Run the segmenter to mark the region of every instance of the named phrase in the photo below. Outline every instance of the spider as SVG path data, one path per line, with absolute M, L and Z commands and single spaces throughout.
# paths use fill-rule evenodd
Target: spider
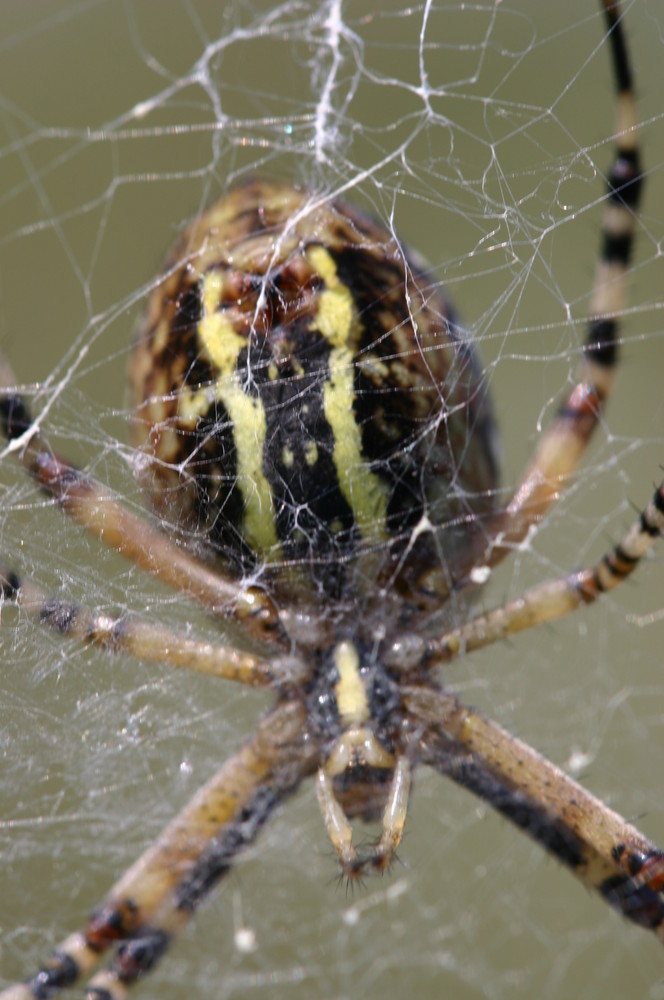
M 0 417 L 9 446 L 41 488 L 84 528 L 143 568 L 243 629 L 262 652 L 206 643 L 128 616 L 116 619 L 48 598 L 36 583 L 0 566 L 1 595 L 55 631 L 108 649 L 274 690 L 277 702 L 251 736 L 112 889 L 81 931 L 67 937 L 38 973 L 0 993 L 5 1000 L 48 997 L 88 976 L 89 998 L 118 1000 L 155 965 L 202 900 L 302 780 L 314 776 L 321 812 L 343 876 L 350 881 L 390 868 L 404 831 L 412 771 L 423 762 L 476 794 L 543 846 L 623 914 L 664 939 L 664 855 L 638 831 L 545 759 L 441 686 L 435 668 L 483 646 L 591 603 L 628 576 L 664 527 L 664 485 L 623 538 L 598 564 L 530 589 L 518 600 L 449 628 L 443 609 L 456 609 L 555 503 L 563 481 L 575 470 L 610 393 L 617 360 L 617 316 L 621 315 L 641 179 L 630 68 L 618 4 L 604 0 L 618 93 L 617 154 L 610 176 L 602 246 L 580 373 L 506 507 L 498 507 L 493 418 L 473 352 L 445 298 L 431 291 L 423 266 L 384 229 L 352 207 L 279 183 L 253 180 L 227 194 L 184 233 L 154 290 L 133 352 L 130 371 L 142 479 L 157 511 L 171 527 L 167 534 L 124 508 L 111 493 L 52 451 L 36 426 L 6 360 L 0 360 Z M 356 818 L 380 822 L 378 842 L 358 848 L 351 823 Z M 110 966 L 95 973 L 94 968 L 108 949 L 115 949 Z

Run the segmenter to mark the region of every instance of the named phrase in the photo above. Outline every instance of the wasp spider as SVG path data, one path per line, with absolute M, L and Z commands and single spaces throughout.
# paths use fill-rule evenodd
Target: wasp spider
M 39 485 L 80 525 L 137 564 L 242 628 L 262 645 L 263 656 L 205 643 L 130 617 L 111 619 L 80 607 L 49 601 L 36 584 L 2 568 L 2 595 L 55 630 L 105 648 L 275 690 L 275 705 L 246 742 L 111 890 L 82 930 L 67 937 L 35 976 L 0 993 L 3 1000 L 42 999 L 89 976 L 88 997 L 117 1000 L 158 961 L 200 902 L 304 778 L 314 776 L 322 815 L 344 877 L 388 868 L 403 835 L 412 770 L 423 762 L 479 796 L 527 833 L 630 919 L 664 937 L 664 855 L 634 828 L 542 757 L 441 687 L 434 668 L 457 657 L 590 603 L 629 575 L 664 525 L 663 487 L 624 537 L 598 564 L 535 587 L 519 600 L 445 631 L 436 613 L 447 599 L 475 586 L 540 522 L 581 457 L 611 390 L 617 358 L 617 319 L 621 313 L 641 179 L 630 68 L 617 4 L 604 0 L 617 89 L 617 140 L 587 338 L 577 382 L 549 427 L 507 506 L 498 506 L 492 413 L 472 352 L 447 302 L 430 288 L 418 259 L 406 256 L 391 234 L 351 207 L 282 184 L 252 181 L 226 195 L 183 234 L 152 297 L 131 359 L 135 444 L 145 455 L 141 474 L 156 509 L 175 527 L 168 536 L 133 514 L 108 491 L 50 450 L 22 400 L 7 362 L 0 367 L 2 425 L 10 447 Z M 353 843 L 352 817 L 380 820 L 381 836 L 365 850 Z M 192 554 L 177 536 L 193 530 L 214 559 Z M 108 968 L 92 972 L 107 949 L 115 950 Z

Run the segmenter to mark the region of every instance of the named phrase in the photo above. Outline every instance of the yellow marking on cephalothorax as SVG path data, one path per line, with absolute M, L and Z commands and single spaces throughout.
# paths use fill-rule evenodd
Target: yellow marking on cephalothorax
M 328 251 L 319 244 L 307 249 L 308 259 L 326 285 L 319 296 L 317 313 L 311 328 L 317 330 L 327 339 L 331 346 L 329 365 L 330 375 L 323 388 L 324 413 L 333 433 L 334 442 L 333 457 L 342 494 L 353 511 L 356 523 L 363 537 L 371 541 L 386 540 L 387 534 L 386 527 L 388 488 L 370 469 L 362 451 L 361 431 L 355 418 L 353 406 L 355 400 L 353 351 L 359 328 L 352 295 L 348 287 L 340 282 L 334 260 Z
M 355 646 L 350 642 L 344 641 L 337 646 L 334 653 L 334 663 L 340 678 L 335 685 L 335 693 L 337 705 L 342 722 L 345 726 L 357 726 L 367 721 L 370 714 L 366 689 L 361 678 L 359 668 L 359 655 Z
M 266 417 L 260 398 L 252 398 L 243 391 L 236 368 L 237 359 L 240 353 L 247 345 L 247 339 L 239 335 L 219 307 L 223 292 L 223 275 L 216 271 L 210 271 L 203 278 L 202 298 L 203 314 L 198 326 L 198 335 L 205 352 L 218 371 L 213 395 L 224 404 L 232 423 L 237 457 L 238 484 L 244 501 L 243 535 L 255 551 L 279 558 L 279 544 L 275 525 L 272 492 L 262 468 L 262 458 L 266 432 Z

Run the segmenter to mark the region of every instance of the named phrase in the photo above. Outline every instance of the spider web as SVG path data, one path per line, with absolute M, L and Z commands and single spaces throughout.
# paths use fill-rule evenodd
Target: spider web
M 613 120 L 608 45 L 594 2 L 437 4 L 291 3 L 107 0 L 4 0 L 0 71 L 0 342 L 33 403 L 49 443 L 141 507 L 128 441 L 124 375 L 134 328 L 163 257 L 184 223 L 231 184 L 253 173 L 284 178 L 352 200 L 370 211 L 426 257 L 478 343 L 501 428 L 503 484 L 514 484 L 543 426 L 573 379 L 593 275 Z M 647 935 L 625 924 L 524 838 L 469 797 L 422 770 L 419 774 L 395 871 L 349 896 L 335 885 L 335 868 L 311 784 L 304 786 L 207 904 L 137 996 L 370 998 L 386 996 L 523 997 L 664 996 L 660 952 Z M 0 717 L 0 985 L 27 974 L 63 935 L 77 927 L 116 879 L 251 728 L 268 699 L 229 685 L 107 656 L 60 641 L 6 607 L 3 611 Z M 576 774 L 592 790 L 664 845 L 662 778 L 664 687 L 660 673 L 664 603 L 664 561 L 659 548 L 634 579 L 598 608 L 457 665 L 446 678 L 461 695 Z M 623 332 L 623 363 L 614 397 L 582 470 L 543 527 L 494 577 L 484 598 L 488 605 L 599 556 L 624 529 L 661 474 L 664 437 L 662 302 L 664 21 L 658 0 L 634 0 L 625 12 L 637 78 L 647 183 Z M 114 612 L 133 610 L 214 638 L 217 624 L 67 525 L 5 454 L 0 464 L 0 546 L 3 554 L 54 594 Z

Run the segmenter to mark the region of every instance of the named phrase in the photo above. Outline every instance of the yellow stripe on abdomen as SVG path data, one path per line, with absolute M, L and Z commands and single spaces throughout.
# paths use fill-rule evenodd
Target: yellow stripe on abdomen
M 352 511 L 355 521 L 363 539 L 374 542 L 387 539 L 387 506 L 389 490 L 386 484 L 371 471 L 362 450 L 361 431 L 355 418 L 354 403 L 355 399 L 353 349 L 352 337 L 357 331 L 357 321 L 352 294 L 339 280 L 335 262 L 324 246 L 314 245 L 307 250 L 308 259 L 325 283 L 325 289 L 320 293 L 318 311 L 311 328 L 319 331 L 330 344 L 329 375 L 323 390 L 324 414 L 333 434 L 333 458 L 341 492 Z
M 224 405 L 232 423 L 235 447 L 238 484 L 244 502 L 243 523 L 243 534 L 248 544 L 258 553 L 279 559 L 281 555 L 274 517 L 274 506 L 271 488 L 262 467 L 266 430 L 266 416 L 260 397 L 250 397 L 243 391 L 236 368 L 237 360 L 242 349 L 248 346 L 246 338 L 237 334 L 219 307 L 223 291 L 223 274 L 218 271 L 210 271 L 203 278 L 202 298 L 203 314 L 198 325 L 198 334 L 204 350 L 217 371 L 214 395 Z

